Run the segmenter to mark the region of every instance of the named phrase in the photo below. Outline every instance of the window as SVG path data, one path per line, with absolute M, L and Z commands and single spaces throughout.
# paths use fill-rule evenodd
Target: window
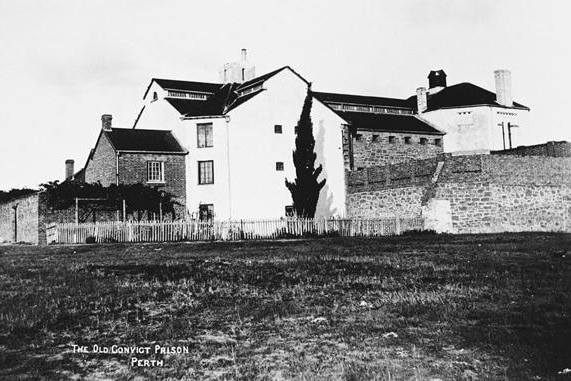
M 363 136 L 361 135 L 363 134 L 356 134 L 355 139 L 356 137 L 356 141 L 361 141 Z
M 215 217 L 214 216 L 213 204 L 200 204 L 199 207 L 199 219 L 203 221 L 206 220 L 211 220 Z
M 389 136 L 388 139 L 389 143 L 392 144 L 396 143 L 396 139 L 395 136 Z
M 409 136 L 405 137 L 404 138 L 404 143 L 407 144 L 411 144 L 411 137 Z
M 275 163 L 276 171 L 283 171 L 284 169 L 284 163 L 282 162 L 277 162 Z
M 379 135 L 373 134 L 372 136 L 372 140 L 373 142 L 377 142 L 379 139 Z
M 427 138 L 420 138 L 419 142 L 420 142 L 421 145 L 425 145 L 427 142 Z
M 209 161 L 198 161 L 198 183 L 201 184 L 212 184 L 214 183 L 213 170 L 213 161 L 211 160 Z
M 442 140 L 440 139 L 434 139 L 434 145 L 439 146 L 443 145 L 442 144 Z
M 153 182 L 155 183 L 160 182 L 164 182 L 164 162 L 156 161 L 148 161 L 147 164 L 147 182 Z
M 158 100 L 158 96 L 157 92 L 153 92 L 153 99 L 151 100 L 155 101 Z
M 293 206 L 286 206 L 285 209 L 285 216 L 288 217 L 293 217 L 295 215 L 295 211 Z
M 213 128 L 212 123 L 205 123 L 203 124 L 197 124 L 197 144 L 198 148 L 213 147 Z
M 275 134 L 282 134 L 282 125 L 274 125 L 274 130 Z

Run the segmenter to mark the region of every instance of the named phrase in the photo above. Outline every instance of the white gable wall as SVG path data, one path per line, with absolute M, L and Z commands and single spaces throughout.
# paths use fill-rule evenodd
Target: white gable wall
M 503 121 L 505 125 L 506 143 L 506 147 L 508 144 L 507 129 L 507 122 L 509 122 L 520 125 L 520 128 L 525 128 L 523 115 L 529 112 L 525 110 L 511 109 L 488 106 L 474 106 L 457 108 L 443 109 L 422 113 L 420 117 L 430 122 L 446 133 L 443 139 L 443 146 L 444 152 L 455 152 L 462 151 L 467 152 L 474 151 L 478 152 L 494 150 L 499 150 L 503 148 L 502 137 L 502 128 L 498 124 Z M 513 129 L 514 137 L 517 131 Z
M 265 82 L 264 86 L 266 90 L 229 113 L 230 119 L 229 127 L 230 135 L 231 213 L 232 218 L 277 218 L 285 216 L 285 207 L 292 204 L 291 195 L 285 185 L 285 178 L 291 181 L 295 179 L 295 168 L 293 164 L 292 154 L 295 144 L 295 136 L 294 129 L 298 121 L 306 94 L 307 85 L 289 69 L 285 69 Z M 324 169 L 320 178 L 327 177 L 327 182 L 320 195 L 317 212 L 317 216 L 345 215 L 345 191 L 342 146 L 342 119 L 314 99 L 312 111 L 313 131 L 316 141 L 317 165 L 323 164 Z M 284 171 L 276 171 L 276 162 L 284 162 Z M 274 125 L 282 125 L 282 134 L 275 134 Z M 222 218 L 228 217 L 217 214 Z

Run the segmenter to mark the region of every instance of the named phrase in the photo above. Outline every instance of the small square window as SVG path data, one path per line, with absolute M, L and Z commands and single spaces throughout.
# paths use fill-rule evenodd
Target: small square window
M 442 144 L 442 140 L 440 139 L 434 139 L 434 145 L 439 146 L 443 145 Z
M 295 211 L 293 206 L 286 206 L 285 209 L 285 213 L 286 217 L 293 217 L 295 215 Z
M 427 142 L 427 138 L 420 138 L 419 142 L 421 145 L 425 145 Z
M 203 221 L 211 220 L 215 217 L 214 216 L 213 204 L 200 204 L 199 207 L 199 219 Z
M 284 169 L 284 163 L 282 162 L 277 162 L 275 163 L 276 171 L 283 171 Z
M 372 141 L 375 142 L 379 141 L 379 136 L 380 135 L 374 134 L 372 136 Z
M 396 143 L 396 137 L 394 136 L 389 136 L 388 139 L 389 143 L 392 144 Z
M 355 138 L 357 142 L 358 141 L 361 141 L 363 137 L 363 135 L 361 134 L 356 134 Z
M 409 136 L 405 137 L 404 138 L 404 143 L 407 144 L 411 144 L 411 137 Z
M 274 130 L 275 134 L 282 134 L 282 125 L 274 125 Z

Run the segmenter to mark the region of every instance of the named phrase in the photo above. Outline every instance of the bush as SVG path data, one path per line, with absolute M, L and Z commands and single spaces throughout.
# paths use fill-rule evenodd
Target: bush
M 92 244 L 96 243 L 96 241 L 95 237 L 92 236 L 88 236 L 86 239 L 86 243 L 88 244 Z

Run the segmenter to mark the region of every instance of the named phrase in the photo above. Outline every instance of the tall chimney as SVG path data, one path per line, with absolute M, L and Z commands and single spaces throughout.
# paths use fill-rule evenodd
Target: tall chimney
M 243 61 L 247 61 L 247 50 L 245 49 L 241 49 L 241 60 Z
M 66 180 L 70 180 L 73 178 L 74 174 L 74 160 L 70 159 L 69 159 L 65 161 L 65 178 Z
M 112 115 L 108 114 L 105 114 L 101 116 L 102 125 L 102 129 L 105 131 L 111 131 L 112 125 Z
M 509 107 L 513 106 L 512 86 L 511 79 L 511 74 L 509 70 L 495 70 L 494 73 L 496 89 L 496 101 L 501 105 Z
M 419 115 L 427 109 L 427 89 L 423 87 L 419 87 L 416 91 L 417 97 L 417 111 Z

